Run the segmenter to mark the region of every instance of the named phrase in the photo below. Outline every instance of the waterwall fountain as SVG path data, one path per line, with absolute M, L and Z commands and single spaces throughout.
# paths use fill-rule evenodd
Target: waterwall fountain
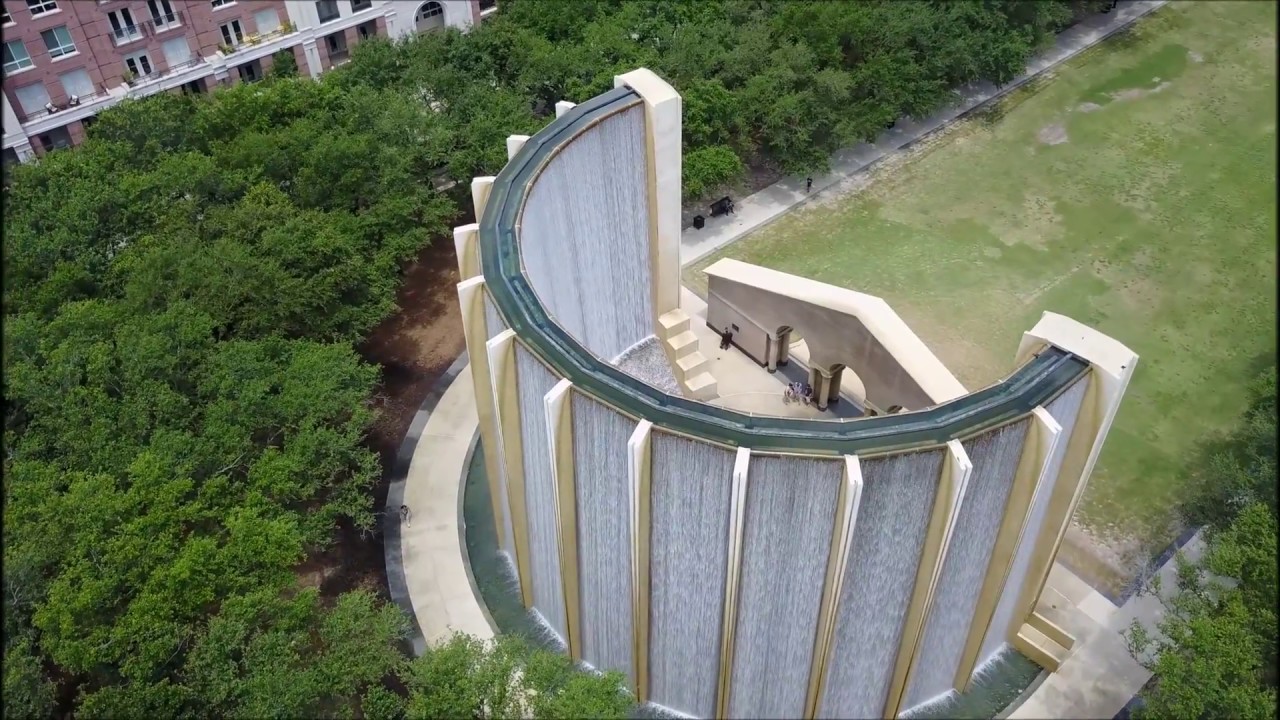
M 619 670 L 640 700 L 693 717 L 893 717 L 965 688 L 978 668 L 1010 644 L 1050 670 L 1070 651 L 1073 639 L 1036 609 L 1061 538 L 1098 455 L 1137 359 L 1119 343 L 1068 318 L 1048 313 L 1024 336 L 1009 376 L 990 387 L 901 414 L 845 420 L 749 415 L 711 404 L 689 380 L 690 355 L 672 350 L 690 322 L 679 306 L 680 97 L 652 72 L 640 70 L 618 77 L 614 90 L 576 106 L 560 103 L 555 121 L 535 135 L 508 140 L 509 163 L 496 178 L 478 178 L 471 186 L 479 222 L 454 231 L 462 280 L 459 289 L 498 544 L 511 560 L 524 605 L 535 612 L 573 657 L 595 668 Z M 630 375 L 616 364 L 619 357 L 646 340 L 663 343 L 684 393 L 675 394 Z

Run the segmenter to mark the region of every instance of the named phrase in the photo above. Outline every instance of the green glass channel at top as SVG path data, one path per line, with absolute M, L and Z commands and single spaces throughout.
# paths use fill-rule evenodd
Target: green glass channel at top
M 661 428 L 759 452 L 784 451 L 823 454 L 864 454 L 937 445 L 1012 421 L 1054 398 L 1089 370 L 1087 361 L 1051 345 L 999 383 L 932 408 L 901 414 L 842 420 L 819 420 L 751 415 L 668 394 L 633 377 L 593 355 L 550 317 L 523 273 L 516 228 L 521 206 L 538 170 L 551 155 L 597 121 L 634 104 L 641 99 L 632 89 L 617 88 L 573 107 L 529 139 L 494 180 L 479 225 L 480 260 L 486 287 L 501 317 L 531 351 L 580 390 L 620 410 L 650 421 Z

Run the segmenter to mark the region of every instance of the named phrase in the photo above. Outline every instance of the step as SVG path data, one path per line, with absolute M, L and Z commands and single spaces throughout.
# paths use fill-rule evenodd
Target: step
M 1039 630 L 1029 624 L 1024 624 L 1015 637 L 1013 644 L 1015 648 L 1037 664 L 1051 672 L 1056 672 L 1067 656 L 1068 651 L 1052 640 Z
M 1074 638 L 1058 624 L 1041 612 L 1036 611 L 1028 619 L 1028 624 L 1038 630 L 1053 642 L 1069 652 L 1075 642 Z
M 1028 620 L 1045 634 L 1056 642 L 1069 650 L 1074 645 L 1081 630 L 1077 616 L 1073 618 L 1074 606 L 1067 598 L 1051 586 L 1045 586 L 1036 609 Z
M 699 350 L 698 339 L 696 335 L 690 330 L 685 330 L 668 339 L 667 343 L 672 352 L 672 356 L 677 360 Z
M 688 395 L 693 399 L 703 401 L 711 400 L 718 397 L 718 389 L 716 380 L 709 372 L 702 372 L 692 377 L 684 384 Z
M 705 371 L 708 362 L 705 356 L 700 352 L 695 352 L 677 360 L 676 364 L 679 368 L 679 373 L 682 377 L 689 378 Z
M 691 323 L 690 316 L 684 311 L 680 309 L 676 309 L 661 315 L 658 319 L 658 323 L 663 332 L 663 337 L 668 338 L 672 337 L 690 329 Z

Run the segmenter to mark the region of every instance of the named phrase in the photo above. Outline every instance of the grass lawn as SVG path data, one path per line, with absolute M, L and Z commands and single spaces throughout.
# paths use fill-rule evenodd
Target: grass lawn
M 1169 521 L 1189 479 L 1183 468 L 1201 440 L 1236 423 L 1244 407 L 1246 385 L 1259 368 L 1275 361 L 1276 4 L 1267 2 L 1180 2 L 1161 8 L 1128 32 L 1058 68 L 1053 77 L 1014 94 L 984 116 L 972 118 L 897 169 L 886 170 L 863 191 L 798 210 L 687 270 L 686 283 L 705 293 L 701 269 L 725 255 L 884 297 L 970 389 L 977 389 L 1008 373 L 1020 337 L 1044 311 L 1058 312 L 1100 329 L 1134 349 L 1142 358 L 1077 519 L 1106 536 L 1120 529 L 1153 543 L 1168 540 Z

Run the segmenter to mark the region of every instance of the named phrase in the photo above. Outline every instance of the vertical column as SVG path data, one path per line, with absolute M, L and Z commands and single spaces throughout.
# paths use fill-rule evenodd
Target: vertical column
M 506 140 L 506 148 L 509 161 L 515 157 L 515 156 L 530 138 L 528 135 L 510 135 Z
M 831 392 L 832 376 L 825 369 L 819 368 L 814 368 L 811 372 L 811 377 L 816 378 L 811 384 L 814 390 L 814 397 L 820 410 L 826 410 L 828 405 Z
M 1035 540 L 1036 545 L 1026 583 L 1021 591 L 1016 618 L 1019 623 L 1032 613 L 1040 596 L 1067 529 L 1078 505 L 1137 363 L 1139 357 L 1118 341 L 1065 316 L 1046 312 L 1032 330 L 1023 336 L 1015 360 L 1020 365 L 1049 344 L 1081 357 L 1091 364 L 1088 391 L 1070 438 L 1058 440 L 1068 444 L 1056 487 L 1050 499 L 1044 523 Z
M 681 98 L 673 88 L 650 70 L 638 69 L 615 78 L 614 87 L 630 87 L 644 100 L 646 114 L 647 171 L 650 254 L 653 282 L 652 293 L 655 331 L 658 317 L 679 308 L 680 283 L 681 200 L 682 172 Z
M 651 497 L 651 442 L 652 422 L 642 419 L 627 442 L 628 469 L 632 500 L 631 504 L 632 564 L 633 620 L 635 683 L 635 694 L 638 702 L 643 703 L 648 700 L 649 654 Z
M 844 370 L 844 366 L 839 366 L 832 372 L 829 384 L 829 389 L 827 397 L 829 403 L 835 404 L 839 402 L 842 385 L 842 375 Z
M 563 379 L 544 396 L 550 452 L 557 500 L 557 519 L 562 580 L 568 636 L 566 640 L 570 655 L 575 660 L 582 660 L 579 568 L 577 540 L 577 514 L 572 422 L 571 381 Z
M 514 331 L 507 329 L 484 344 L 490 368 L 497 432 L 501 439 L 501 460 L 505 468 L 508 481 L 508 496 L 512 512 L 512 528 L 515 535 L 516 563 L 525 608 L 533 606 L 533 586 L 531 578 L 525 484 L 524 483 L 523 453 L 516 368 Z
M 720 664 L 720 675 L 716 717 L 727 717 L 730 694 L 730 683 L 733 664 L 734 644 L 737 619 L 738 593 L 741 573 L 747 482 L 751 451 L 746 448 L 739 448 L 735 459 L 730 512 L 728 556 L 723 619 Z
M 1032 426 L 1026 440 L 993 549 L 977 602 L 953 685 L 958 692 L 967 692 L 971 683 L 972 673 L 978 662 L 983 641 L 988 632 L 1011 569 L 1016 551 L 1025 534 L 1027 520 L 1036 492 L 1049 468 L 1049 463 L 1060 436 L 1062 428 L 1043 407 L 1037 407 L 1032 414 Z
M 899 713 L 922 636 L 924 626 L 961 502 L 973 466 L 959 440 L 951 440 L 946 445 L 947 449 L 914 588 L 904 623 L 900 644 L 884 712 L 884 718 L 896 718 Z
M 455 252 L 461 278 L 466 279 L 481 275 L 478 235 L 478 224 L 472 223 L 455 227 L 453 233 L 455 248 Z
M 484 312 L 484 279 L 477 275 L 457 284 L 463 327 L 471 373 L 483 454 L 493 507 L 495 526 L 500 534 L 505 532 L 503 518 L 505 513 L 511 517 L 513 530 L 516 526 L 515 498 L 508 492 L 510 508 L 501 508 L 502 493 L 497 484 L 503 482 L 504 472 L 500 467 L 503 444 L 496 417 L 496 410 L 487 347 L 488 340 Z M 516 568 L 520 567 L 519 557 L 524 550 L 523 537 L 512 537 L 510 545 L 516 549 Z M 522 522 L 524 516 L 522 511 L 519 516 Z
M 830 655 L 838 605 L 841 594 L 849 552 L 860 504 L 863 484 L 860 464 L 857 456 L 845 456 L 845 469 L 838 502 L 837 515 L 819 615 L 819 624 L 811 667 L 809 692 L 806 702 L 806 718 L 815 718 Z
M 557 119 L 576 106 L 576 104 L 568 101 L 558 101 L 554 107 Z
M 323 68 L 315 38 L 303 40 L 302 44 L 308 72 L 312 80 L 318 77 L 322 72 Z

